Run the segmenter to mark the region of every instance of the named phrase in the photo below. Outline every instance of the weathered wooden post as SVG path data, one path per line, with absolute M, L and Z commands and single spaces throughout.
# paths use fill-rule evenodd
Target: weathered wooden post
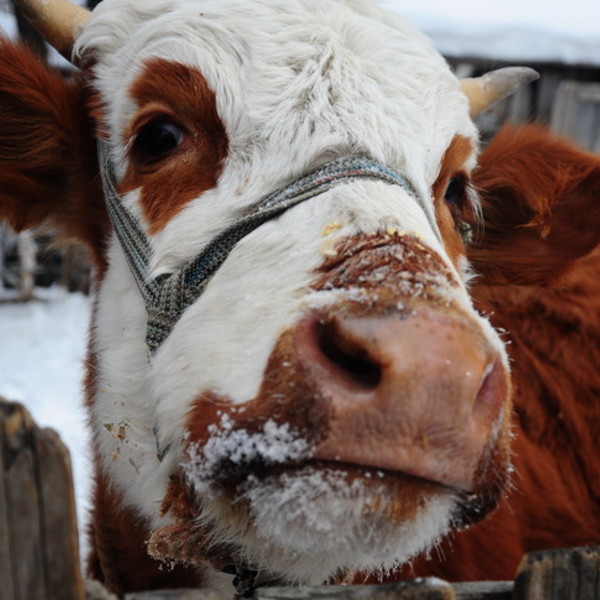
M 20 262 L 20 296 L 21 300 L 28 301 L 32 299 L 34 293 L 37 247 L 34 235 L 31 231 L 23 231 L 18 236 L 18 250 Z
M 534 552 L 526 555 L 522 561 L 515 580 L 513 600 L 598 600 L 600 596 L 600 548 L 586 547 L 570 549 Z
M 0 399 L 0 599 L 5 600 L 83 600 L 84 590 L 80 569 L 75 505 L 69 453 L 54 430 L 37 428 L 26 409 L 20 405 Z
M 254 600 L 455 600 L 456 596 L 452 586 L 448 583 L 438 579 L 422 579 L 411 581 L 380 585 L 324 586 L 311 587 L 263 588 L 256 591 L 254 595 Z

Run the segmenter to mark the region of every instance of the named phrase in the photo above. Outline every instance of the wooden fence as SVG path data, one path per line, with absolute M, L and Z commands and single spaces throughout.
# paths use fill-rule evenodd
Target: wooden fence
M 80 574 L 75 504 L 69 454 L 55 431 L 37 428 L 26 409 L 17 404 L 0 401 L 0 600 L 81 600 L 84 596 L 82 579 Z
M 91 273 L 88 256 L 85 250 L 76 244 L 62 244 L 59 249 L 53 236 L 47 233 L 39 234 L 29 231 L 25 231 L 18 234 L 14 233 L 5 222 L 0 221 L 0 301 L 26 301 L 35 297 L 35 288 L 59 285 L 71 291 L 88 292 L 91 284 Z
M 80 569 L 75 503 L 68 450 L 54 431 L 37 427 L 23 406 L 0 399 L 0 600 L 110 600 L 115 598 L 96 582 L 83 582 Z M 525 556 L 513 582 L 481 582 L 452 584 L 436 579 L 424 579 L 384 585 L 260 588 L 254 592 L 253 600 L 600 600 L 600 548 L 577 548 L 535 553 Z M 173 590 L 128 594 L 125 600 L 219 600 L 215 594 L 196 590 Z
M 523 61 L 522 64 L 535 68 L 540 74 L 540 80 L 522 88 L 492 109 L 479 116 L 476 121 L 484 139 L 491 139 L 504 122 L 523 123 L 533 121 L 544 123 L 559 134 L 567 137 L 583 149 L 600 154 L 600 67 L 546 63 L 534 63 Z M 460 77 L 471 77 L 480 75 L 490 70 L 507 66 L 505 62 L 465 57 L 447 57 L 455 73 Z

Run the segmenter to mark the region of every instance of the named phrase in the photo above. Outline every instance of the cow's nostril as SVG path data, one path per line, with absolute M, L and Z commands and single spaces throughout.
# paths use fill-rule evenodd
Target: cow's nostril
M 508 393 L 506 379 L 501 363 L 498 360 L 488 366 L 476 395 L 474 406 L 474 410 L 488 413 L 492 418 L 497 415 Z
M 382 376 L 381 367 L 369 354 L 360 339 L 355 339 L 347 332 L 342 329 L 337 321 L 317 321 L 317 337 L 319 348 L 322 354 L 349 384 L 358 384 L 361 388 L 370 389 L 376 388 L 379 384 Z

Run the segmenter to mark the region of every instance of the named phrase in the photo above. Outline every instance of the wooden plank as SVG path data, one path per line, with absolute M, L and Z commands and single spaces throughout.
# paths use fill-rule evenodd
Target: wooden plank
M 7 478 L 4 466 L 6 461 L 5 456 L 4 444 L 2 437 L 2 426 L 0 425 L 0 579 L 2 590 L 2 596 L 8 600 L 12 600 L 15 596 L 13 581 L 13 564 L 11 551 L 9 541 L 9 519 L 7 509 L 8 502 L 7 498 L 6 481 Z M 0 424 L 3 420 L 2 406 L 0 404 Z
M 600 147 L 600 83 L 582 82 L 565 80 L 559 85 L 552 113 L 551 126 L 557 133 L 571 138 L 581 147 L 591 151 L 597 151 Z
M 456 594 L 456 600 L 512 600 L 513 596 L 513 581 L 508 582 L 476 582 L 454 583 L 452 585 Z
M 566 550 L 554 550 L 531 553 L 524 557 L 518 570 L 514 587 L 514 600 L 598 600 L 600 596 L 600 548 L 577 548 Z
M 455 600 L 454 590 L 450 584 L 438 579 L 429 578 L 390 584 L 375 585 L 321 586 L 310 587 L 306 586 L 294 587 L 283 587 L 261 588 L 255 591 L 254 600 Z
M 46 598 L 42 571 L 43 565 L 40 532 L 39 498 L 36 483 L 33 453 L 31 447 L 31 430 L 33 423 L 29 415 L 19 405 L 9 403 L 2 405 L 0 442 L 3 446 L 3 454 L 4 461 L 2 468 L 5 484 L 5 508 L 8 520 L 8 543 L 12 557 L 13 594 L 15 600 L 42 600 Z
M 202 590 L 182 589 L 180 590 L 163 590 L 151 592 L 138 592 L 125 595 L 125 600 L 223 600 L 222 598 L 213 592 L 204 591 Z
M 531 120 L 533 109 L 533 86 L 524 86 L 518 90 L 507 99 L 507 114 L 505 119 L 513 123 L 523 123 Z
M 54 598 L 64 600 L 79 600 L 84 597 L 84 588 L 80 568 L 76 511 L 70 457 L 68 451 L 55 431 L 48 429 L 35 430 L 35 453 L 37 461 L 38 477 L 37 485 L 40 492 L 40 509 L 42 520 L 41 536 L 43 541 L 43 554 L 46 590 L 47 598 Z
M 74 496 L 68 452 L 56 433 L 50 430 L 40 430 L 34 423 L 29 414 L 21 405 L 0 400 L 0 530 L 3 534 L 0 546 L 1 556 L 8 555 L 0 564 L 0 595 L 3 600 L 82 600 L 84 596 L 79 564 Z
M 85 579 L 84 582 L 85 596 L 86 600 L 120 600 L 117 596 L 108 591 L 101 582 L 91 579 Z
M 555 71 L 549 70 L 542 73 L 540 78 L 537 83 L 537 102 L 535 120 L 545 123 L 549 123 L 550 121 L 557 90 L 563 75 Z

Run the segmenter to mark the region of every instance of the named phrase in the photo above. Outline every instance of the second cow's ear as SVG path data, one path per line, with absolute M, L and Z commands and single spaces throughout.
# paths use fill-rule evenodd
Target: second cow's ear
M 94 251 L 103 243 L 108 230 L 108 219 L 103 204 L 100 180 L 98 173 L 93 124 L 87 112 L 88 93 L 84 84 L 76 79 L 69 79 L 45 65 L 29 49 L 0 38 L 0 168 L 0 218 L 8 221 L 17 231 L 46 224 L 63 237 L 78 240 Z
M 547 129 L 538 125 L 530 125 L 522 127 L 505 126 L 482 153 L 479 166 L 474 175 L 474 182 L 481 195 L 484 222 L 482 231 L 469 253 L 474 266 L 489 282 L 500 283 L 545 284 L 564 272 L 573 261 L 592 252 L 600 243 L 600 157 L 580 150 L 568 142 L 552 135 Z

